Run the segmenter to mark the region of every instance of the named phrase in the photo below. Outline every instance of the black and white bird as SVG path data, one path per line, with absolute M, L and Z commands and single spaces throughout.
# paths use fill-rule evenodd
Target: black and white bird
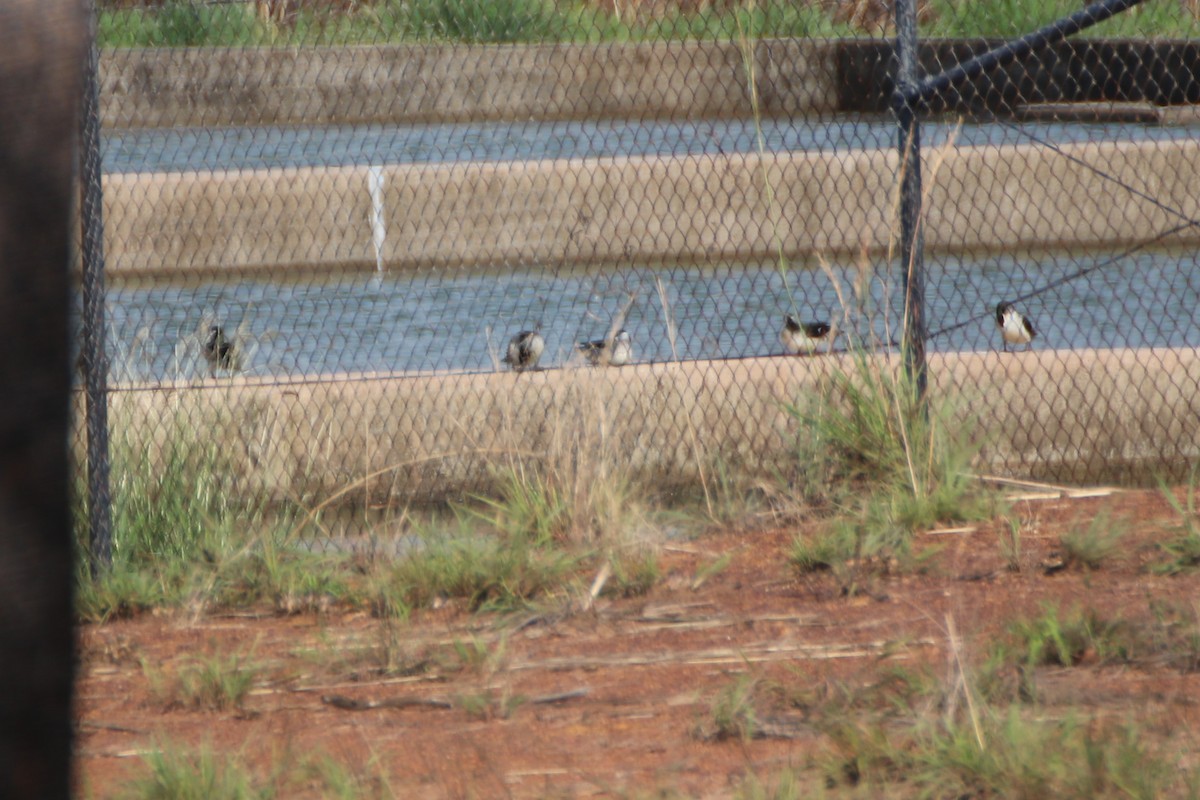
M 592 366 L 621 366 L 628 363 L 632 357 L 632 348 L 631 337 L 627 330 L 621 329 L 610 339 L 606 338 L 580 342 L 576 343 L 576 348 Z
M 832 326 L 827 322 L 822 321 L 812 322 L 801 322 L 794 316 L 789 314 L 785 316 L 784 325 L 779 337 L 788 354 L 812 353 L 821 342 L 830 340 Z
M 202 354 L 209 367 L 210 373 L 215 373 L 216 369 L 231 370 L 236 369 L 237 361 L 234 342 L 229 340 L 221 326 L 215 324 L 210 326 L 206 339 L 202 343 Z
M 1003 347 L 1006 352 L 1009 344 L 1023 344 L 1031 347 L 1031 343 L 1037 334 L 1031 321 L 1017 310 L 1013 303 L 1005 301 L 998 304 L 996 308 L 996 322 L 1002 333 Z
M 524 330 L 519 332 L 511 338 L 508 344 L 506 354 L 502 361 L 510 366 L 512 370 L 519 373 L 524 371 L 536 369 L 539 360 L 545 348 L 545 343 L 539 327 L 532 330 Z

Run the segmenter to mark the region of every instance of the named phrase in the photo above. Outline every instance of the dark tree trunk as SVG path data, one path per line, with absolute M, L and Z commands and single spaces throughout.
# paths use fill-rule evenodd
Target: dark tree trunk
M 4 0 L 0 5 L 0 798 L 66 798 L 70 795 L 71 705 L 74 664 L 71 587 L 73 575 L 68 499 L 68 273 L 71 241 L 72 167 L 85 41 L 82 8 L 75 0 Z

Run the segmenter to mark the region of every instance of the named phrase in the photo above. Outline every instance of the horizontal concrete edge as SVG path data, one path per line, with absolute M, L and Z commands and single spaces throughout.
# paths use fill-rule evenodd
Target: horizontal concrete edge
M 502 120 L 613 118 L 706 118 L 750 115 L 752 106 L 743 51 L 736 41 L 678 41 L 631 43 L 511 45 L 432 44 L 287 48 L 194 48 L 106 50 L 101 54 L 101 121 L 106 128 L 424 123 Z M 837 99 L 835 50 L 829 43 L 805 40 L 758 40 L 752 46 L 759 111 L 768 116 L 833 112 Z
M 652 478 L 666 485 L 696 482 L 699 468 L 718 462 L 731 469 L 771 475 L 792 458 L 799 429 L 783 405 L 818 392 L 836 369 L 855 372 L 850 355 L 635 365 L 618 369 L 559 369 L 521 375 L 498 373 L 367 379 L 363 376 L 263 385 L 237 379 L 207 382 L 203 391 L 176 384 L 112 394 L 112 435 L 119 448 L 165 434 L 173 418 L 193 432 L 220 428 L 230 476 L 244 491 L 271 498 L 304 497 L 316 504 L 367 475 L 376 475 L 371 490 L 388 502 L 438 501 L 481 489 L 498 459 L 521 454 L 543 460 L 585 452 L 632 477 Z M 951 400 L 959 422 L 985 443 L 977 467 L 993 472 L 1074 481 L 1110 480 L 1166 464 L 1173 468 L 1200 455 L 1191 422 L 1200 417 L 1200 350 L 1144 349 L 932 354 L 928 362 L 933 396 Z M 161 420 L 158 426 L 140 425 L 143 419 Z
M 107 128 L 366 124 L 412 124 L 501 120 L 632 119 L 747 117 L 754 113 L 741 44 L 730 40 L 509 45 L 423 44 L 314 47 L 106 49 L 100 54 L 101 123 Z M 1034 102 L 1127 101 L 1174 105 L 1200 102 L 1200 42 L 1074 38 L 1042 47 L 1029 56 L 962 83 L 931 101 L 934 111 L 1006 113 L 1018 105 Z M 861 39 L 764 39 L 753 42 L 757 112 L 765 116 L 805 116 L 865 110 L 886 111 L 892 87 L 893 41 Z M 918 51 L 922 74 L 935 74 L 999 43 L 982 39 L 923 40 Z
M 188 173 L 107 175 L 104 180 L 105 243 L 110 276 L 151 274 L 184 277 L 194 272 L 301 271 L 372 268 L 380 261 L 387 269 L 591 265 L 633 260 L 642 263 L 725 263 L 783 256 L 797 262 L 886 250 L 891 245 L 897 157 L 891 149 L 844 152 L 646 157 Z M 1194 141 L 1070 143 L 1053 150 L 1035 145 L 961 148 L 926 153 L 926 185 L 930 187 L 924 231 L 928 251 L 985 252 L 1066 247 L 1112 248 L 1142 242 L 1200 215 L 1200 148 Z M 1200 229 L 1186 225 L 1163 244 L 1197 243 Z

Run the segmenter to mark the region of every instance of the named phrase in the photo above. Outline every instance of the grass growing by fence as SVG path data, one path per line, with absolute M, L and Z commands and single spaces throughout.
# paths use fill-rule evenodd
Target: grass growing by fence
M 214 752 L 211 746 L 205 745 L 198 749 L 167 744 L 161 746 L 145 758 L 150 774 L 130 782 L 123 796 L 136 800 L 161 800 L 165 798 L 176 800 L 207 800 L 218 797 L 230 800 L 250 800 L 264 796 L 248 768 L 237 760 L 231 760 Z
M 831 568 L 848 589 L 856 588 L 866 573 L 912 568 L 915 563 L 912 548 L 912 533 L 939 523 L 989 518 L 996 510 L 994 498 L 971 477 L 971 465 L 986 437 L 959 414 L 948 398 L 931 395 L 920 399 L 914 384 L 896 361 L 858 352 L 848 361 L 849 367 L 833 368 L 818 391 L 787 410 L 799 422 L 798 453 L 800 493 L 818 506 L 833 509 L 833 519 L 825 531 L 796 538 L 790 560 L 802 573 Z
M 1177 574 L 1195 569 L 1200 566 L 1200 512 L 1197 505 L 1197 498 L 1200 494 L 1200 484 L 1197 479 L 1200 474 L 1200 462 L 1190 470 L 1187 482 L 1183 489 L 1184 499 L 1180 500 L 1168 486 L 1160 483 L 1160 491 L 1179 517 L 1174 537 L 1160 545 L 1169 558 L 1166 562 L 1155 566 L 1155 571 L 1167 574 Z
M 655 12 L 642 11 L 637 3 L 554 3 L 543 0 L 388 0 L 356 4 L 348 11 L 310 6 L 285 15 L 282 22 L 259 16 L 251 3 L 206 3 L 189 0 L 169 0 L 159 8 L 111 8 L 100 11 L 100 41 L 102 47 L 150 47 L 367 44 L 413 42 L 514 43 L 589 41 L 729 40 L 743 34 L 752 37 L 827 38 L 837 36 L 887 36 L 891 11 L 872 10 L 863 3 L 824 4 L 768 2 L 685 4 L 665 4 Z M 922 24 L 922 35 L 948 37 L 1013 37 L 1078 9 L 1074 2 L 1033 3 L 1026 0 L 983 0 L 966 4 L 958 0 L 934 0 Z M 1151 3 L 1090 29 L 1085 35 L 1096 37 L 1194 37 L 1197 18 L 1185 3 Z

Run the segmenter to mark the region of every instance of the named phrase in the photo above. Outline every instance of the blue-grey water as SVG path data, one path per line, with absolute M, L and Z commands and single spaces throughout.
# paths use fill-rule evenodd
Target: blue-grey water
M 806 319 L 843 319 L 835 279 L 848 305 L 857 306 L 853 287 L 858 273 L 852 264 L 834 265 L 831 278 L 823 269 L 779 270 L 776 266 L 758 264 L 715 267 L 620 267 L 559 274 L 544 272 L 359 275 L 303 283 L 257 280 L 186 284 L 124 284 L 108 289 L 108 311 L 114 376 L 119 380 L 152 381 L 196 377 L 206 372 L 199 350 L 203 330 L 215 320 L 227 327 L 243 352 L 246 375 L 293 378 L 347 371 L 411 372 L 421 370 L 479 371 L 492 369 L 510 334 L 541 323 L 547 346 L 542 365 L 552 367 L 566 363 L 577 340 L 604 336 L 614 315 L 634 296 L 624 324 L 634 337 L 635 361 L 743 357 L 780 353 L 778 337 L 783 315 L 793 310 Z M 928 264 L 928 314 L 932 351 L 986 350 L 1000 346 L 991 310 L 1000 299 L 1027 298 L 1018 303 L 1038 327 L 1040 348 L 1200 346 L 1200 272 L 1194 252 L 1154 251 L 1114 259 L 1111 255 L 937 260 Z M 897 291 L 882 271 L 869 282 L 867 306 L 848 321 L 860 336 L 887 339 L 898 327 Z M 1095 271 L 1042 292 L 1057 279 L 1092 266 Z
M 232 170 L 311 166 L 333 166 L 601 157 L 627 155 L 684 155 L 756 152 L 760 144 L 754 120 L 732 119 L 707 121 L 575 121 L 382 126 L 223 128 L 117 131 L 106 133 L 102 147 L 103 168 L 109 172 L 173 172 L 214 169 Z M 1007 123 L 927 124 L 923 127 L 923 144 L 936 147 L 954 130 L 957 146 L 1028 144 L 1034 137 L 1059 144 L 1087 141 L 1165 140 L 1196 137 L 1196 127 L 1151 126 L 1134 123 Z M 824 152 L 895 147 L 895 123 L 885 116 L 830 119 L 766 119 L 761 122 L 762 146 L 768 152 L 818 151 Z
M 636 361 L 756 356 L 780 352 L 778 334 L 783 314 L 793 311 L 807 320 L 842 317 L 838 289 L 849 306 L 867 305 L 848 322 L 861 336 L 889 339 L 899 327 L 899 292 L 884 266 L 876 264 L 864 298 L 855 298 L 856 265 L 833 264 L 833 277 L 810 266 L 782 271 L 774 264 L 729 264 L 700 267 L 615 265 L 573 272 L 502 270 L 332 276 L 307 282 L 270 279 L 206 279 L 185 284 L 125 281 L 109 286 L 107 309 L 114 376 L 119 380 L 153 381 L 203 375 L 201 332 L 215 320 L 230 330 L 243 356 L 245 373 L 277 379 L 351 371 L 488 370 L 512 333 L 541 323 L 547 345 L 544 366 L 564 364 L 577 340 L 603 336 L 616 312 L 633 296 L 625 326 L 633 334 Z M 749 152 L 759 149 L 758 131 L 750 119 L 694 122 L 592 122 L 126 131 L 107 133 L 103 147 L 104 168 L 112 173 L 311 166 Z M 1039 329 L 1038 347 L 1200 346 L 1200 273 L 1195 252 L 1147 249 L 1132 254 L 1038 255 L 1015 257 L 927 257 L 928 322 L 933 350 L 983 350 L 999 344 L 990 311 L 1000 299 L 1017 299 Z M 1021 144 L 1040 139 L 1056 142 L 1193 138 L 1197 129 L 1134 124 L 968 123 L 956 131 L 957 146 Z M 764 120 L 761 131 L 764 150 L 840 152 L 894 146 L 895 129 L 887 117 L 835 120 Z M 950 136 L 951 125 L 927 124 L 922 139 L 934 147 Z M 1055 283 L 1083 269 L 1083 276 Z

